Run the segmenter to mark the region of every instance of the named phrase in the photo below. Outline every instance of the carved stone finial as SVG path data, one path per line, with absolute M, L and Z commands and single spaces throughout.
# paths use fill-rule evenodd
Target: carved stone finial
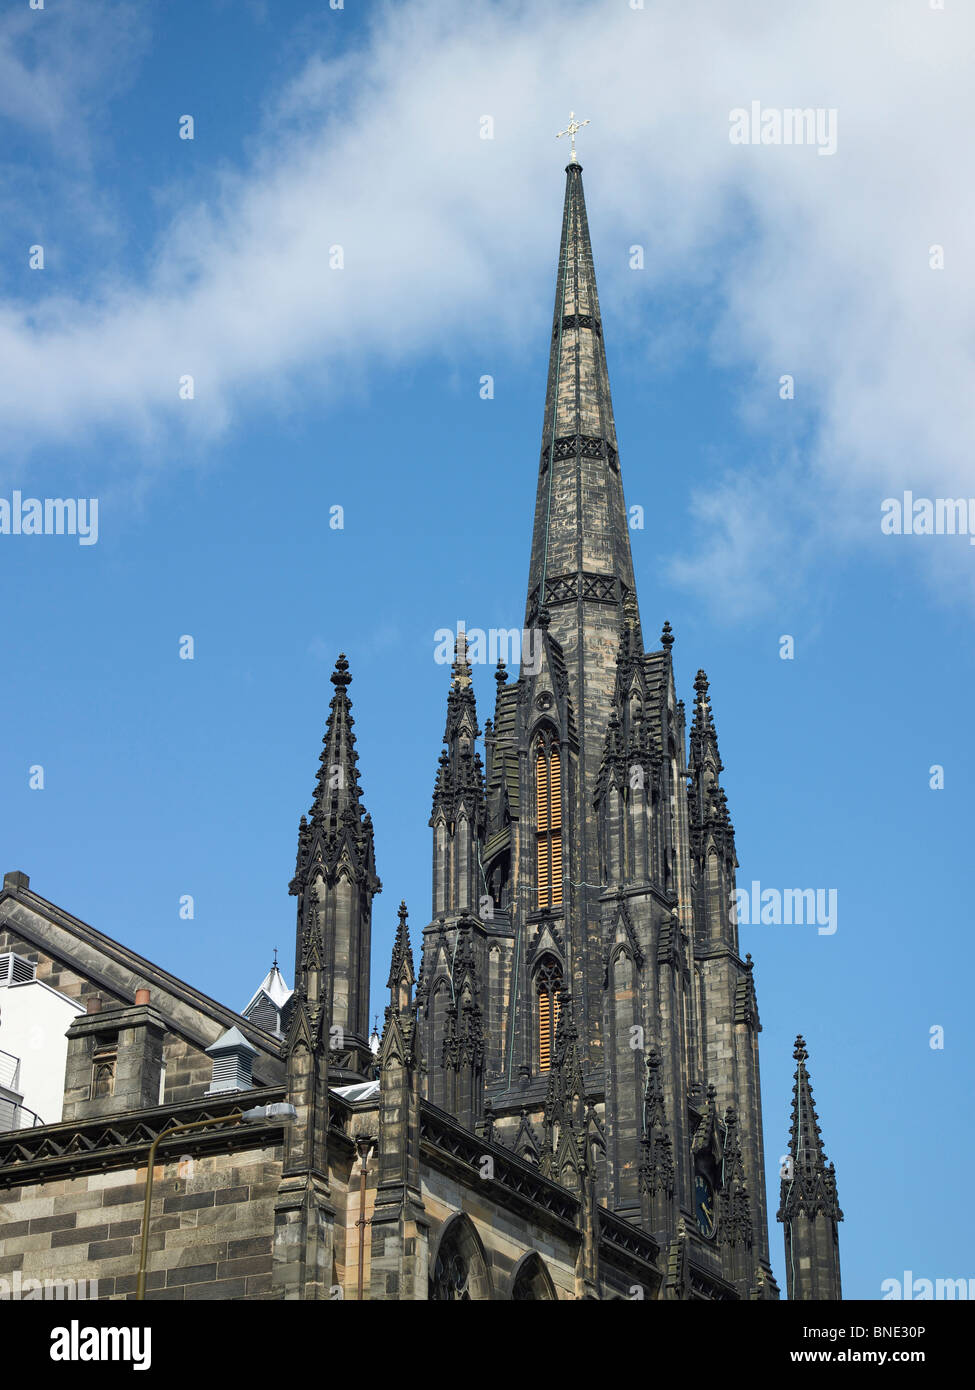
M 340 653 L 336 663 L 335 669 L 330 678 L 331 682 L 337 687 L 347 687 L 351 682 L 352 678 L 349 672 L 349 663 L 344 653 Z
M 457 631 L 455 646 L 455 659 L 451 669 L 453 680 L 453 689 L 458 690 L 469 689 L 471 685 L 471 668 L 467 654 L 467 636 L 464 628 Z

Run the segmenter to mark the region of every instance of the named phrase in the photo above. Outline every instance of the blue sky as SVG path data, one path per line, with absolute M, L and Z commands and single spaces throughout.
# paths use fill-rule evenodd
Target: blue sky
M 522 621 L 565 159 L 554 139 L 572 105 L 593 122 L 580 138 L 627 501 L 645 507 L 647 528 L 631 533 L 645 633 L 672 622 L 680 693 L 689 702 L 697 668 L 708 670 L 743 885 L 836 888 L 839 928 L 743 926 L 742 945 L 756 960 L 771 1208 L 788 1127 L 794 1034 L 804 1032 L 825 1144 L 838 1169 L 845 1294 L 873 1299 L 887 1277 L 972 1277 L 970 1205 L 958 1209 L 958 1165 L 971 1138 L 970 899 L 973 548 L 964 537 L 881 535 L 884 497 L 971 495 L 972 190 L 959 187 L 972 18 L 912 4 L 821 5 L 787 23 L 760 4 L 703 4 L 695 27 L 671 5 L 488 6 L 446 19 L 436 6 L 48 2 L 43 13 L 11 6 L 0 21 L 0 411 L 0 493 L 99 498 L 99 541 L 0 535 L 5 657 L 0 696 L 0 847 L 38 892 L 236 1008 L 245 1003 L 277 948 L 291 981 L 295 827 L 311 796 L 337 652 L 349 654 L 362 781 L 384 887 L 374 909 L 374 1010 L 380 1013 L 397 903 L 407 899 L 416 941 L 429 912 L 429 812 L 450 673 L 432 660 L 436 628 L 516 626 Z M 728 111 L 751 101 L 838 109 L 838 151 L 729 145 Z M 490 669 L 475 673 L 482 723 L 494 697 Z M 780 1227 L 772 1221 L 773 1264 L 784 1287 Z M 28 246 L 45 246 L 44 271 L 28 269 Z M 779 400 L 781 374 L 795 375 L 796 400 Z M 195 140 L 177 138 L 181 115 L 194 115 Z M 195 637 L 195 660 L 179 660 L 180 635 Z M 929 268 L 931 245 L 945 245 L 945 271 Z M 195 399 L 177 397 L 182 374 L 195 376 Z M 195 920 L 178 918 L 183 893 L 195 897 Z M 781 635 L 795 637 L 795 660 L 779 659 Z M 27 769 L 40 763 L 45 788 L 30 790 Z M 944 789 L 929 789 L 931 765 L 944 765 Z M 330 506 L 344 507 L 344 530 L 328 527 Z

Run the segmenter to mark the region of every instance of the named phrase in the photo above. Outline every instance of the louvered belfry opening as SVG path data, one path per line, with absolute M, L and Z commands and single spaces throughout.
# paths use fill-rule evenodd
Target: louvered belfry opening
M 537 978 L 538 1036 L 538 1063 L 540 1071 L 548 1071 L 551 1067 L 555 1036 L 558 1025 L 560 1006 L 560 994 L 562 983 L 561 971 L 554 961 L 546 960 L 539 970 Z
M 541 909 L 561 906 L 563 901 L 562 826 L 561 767 L 559 749 L 552 743 L 540 738 L 536 751 L 536 830 L 537 852 L 537 907 Z

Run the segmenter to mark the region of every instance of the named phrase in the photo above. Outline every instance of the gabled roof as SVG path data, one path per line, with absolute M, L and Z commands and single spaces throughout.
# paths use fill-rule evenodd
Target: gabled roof
M 203 1051 L 234 1027 L 255 1049 L 254 1072 L 258 1084 L 276 1084 L 285 1078 L 285 1067 L 279 1048 L 269 1035 L 239 1014 L 32 891 L 26 875 L 7 874 L 0 890 L 0 928 L 6 927 L 24 941 L 69 966 L 71 970 L 125 1004 L 134 1004 L 136 990 L 147 986 L 151 990 L 153 1007 L 164 1019 L 169 1029 Z

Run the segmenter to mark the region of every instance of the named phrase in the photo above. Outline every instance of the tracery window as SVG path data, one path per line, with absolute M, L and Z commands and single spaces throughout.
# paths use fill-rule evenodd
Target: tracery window
M 470 1276 L 468 1262 L 457 1248 L 453 1247 L 438 1254 L 431 1282 L 430 1299 L 434 1301 L 471 1301 L 471 1295 L 469 1286 Z
M 461 1215 L 451 1218 L 442 1236 L 429 1278 L 428 1296 L 433 1301 L 470 1301 L 491 1300 L 493 1295 L 482 1244 L 469 1217 Z

